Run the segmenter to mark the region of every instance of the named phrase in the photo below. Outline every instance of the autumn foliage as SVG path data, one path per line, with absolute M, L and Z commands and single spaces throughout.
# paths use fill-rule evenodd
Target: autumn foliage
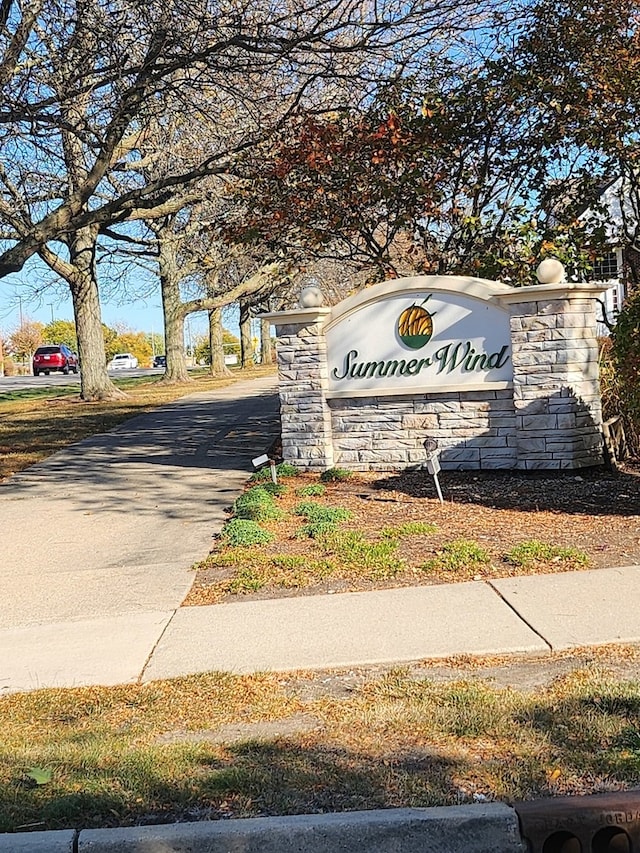
M 630 294 L 617 318 L 616 324 L 611 340 L 611 359 L 616 379 L 618 390 L 615 413 L 625 415 L 627 437 L 635 452 L 640 452 L 640 290 L 635 290 Z
M 244 221 L 240 234 L 246 239 L 258 239 L 312 251 L 333 242 L 339 249 L 360 252 L 382 268 L 389 267 L 389 247 L 397 236 L 412 224 L 418 210 L 424 215 L 436 215 L 441 196 L 439 164 L 443 142 L 436 128 L 421 126 L 390 110 L 385 115 L 354 118 L 348 115 L 320 119 L 314 116 L 301 116 L 296 126 L 275 145 L 271 159 L 250 180 L 251 213 Z
M 397 87 L 379 97 L 364 115 L 346 112 L 328 117 L 303 115 L 257 159 L 245 161 L 245 183 L 237 197 L 241 214 L 229 223 L 226 231 L 234 239 L 267 243 L 273 251 L 346 258 L 374 268 L 380 277 L 419 274 L 470 274 L 522 284 L 532 283 L 533 270 L 541 258 L 552 254 L 571 267 L 584 263 L 575 234 L 582 229 L 573 216 L 551 218 L 531 207 L 533 195 L 539 199 L 549 177 L 549 153 L 526 125 L 528 105 L 504 96 L 504 90 L 485 75 L 477 74 L 453 80 L 448 87 L 436 78 L 428 88 Z

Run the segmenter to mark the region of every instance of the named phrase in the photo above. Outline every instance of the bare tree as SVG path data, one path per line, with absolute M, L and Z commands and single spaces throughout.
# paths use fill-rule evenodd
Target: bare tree
M 241 351 L 241 366 L 245 368 L 253 364 L 253 353 L 251 329 L 251 324 L 252 314 L 251 310 L 252 306 L 248 299 L 244 298 L 239 301 L 239 307 L 240 311 L 239 316 L 240 337 Z
M 117 224 L 169 216 L 183 204 L 182 194 L 209 175 L 229 173 L 236 156 L 264 139 L 303 103 L 323 111 L 369 94 L 379 81 L 430 45 L 442 46 L 456 29 L 467 32 L 474 22 L 475 2 L 463 0 L 302 0 L 294 5 L 258 0 L 250 5 L 231 0 L 213 6 L 206 0 L 118 0 L 36 0 L 29 4 L 3 4 L 5 26 L 0 35 L 0 82 L 3 88 L 0 131 L 0 278 L 19 269 L 37 253 L 71 286 L 83 364 L 82 397 L 90 400 L 115 393 L 106 373 L 99 332 L 100 318 L 95 258 L 99 231 Z M 172 148 L 160 167 L 143 174 L 148 162 L 162 154 L 148 138 L 149 129 L 162 123 L 170 113 L 180 117 L 183 137 L 193 123 L 210 129 L 205 145 Z
M 223 330 L 223 308 L 209 310 L 209 339 L 211 358 L 211 374 L 214 376 L 226 376 L 232 374 L 226 365 L 224 349 Z
M 291 266 L 286 260 L 273 257 L 258 257 L 241 248 L 220 253 L 225 248 L 211 236 L 202 205 L 196 205 L 188 212 L 186 208 L 180 213 L 147 223 L 154 235 L 162 297 L 165 331 L 167 366 L 163 382 L 189 382 L 184 351 L 184 318 L 193 313 L 221 311 L 225 307 L 250 294 L 269 293 L 290 279 Z
M 268 320 L 262 319 L 260 321 L 261 364 L 273 364 L 273 355 L 271 342 L 270 323 Z
M 470 29 L 476 4 L 470 0 L 385 0 L 302 0 L 293 7 L 260 0 L 249 7 L 232 1 L 213 7 L 205 0 L 148 0 L 144 4 L 124 0 L 116 6 L 107 0 L 37 0 L 28 10 L 9 15 L 0 46 L 0 68 L 4 81 L 5 108 L 0 112 L 4 169 L 1 213 L 10 246 L 0 253 L 0 276 L 17 270 L 45 244 L 82 227 L 133 218 L 170 200 L 176 188 L 196 182 L 205 175 L 227 171 L 231 155 L 252 145 L 302 99 L 328 79 L 356 85 L 361 96 L 385 73 L 433 40 L 442 46 L 453 31 Z M 246 121 L 240 134 L 221 148 L 203 151 L 199 161 L 178 162 L 153 184 L 133 186 L 121 195 L 102 196 L 110 169 L 122 168 L 135 154 L 145 123 L 164 108 L 169 93 L 183 102 L 186 117 L 193 108 L 192 91 L 206 91 L 213 103 L 208 117 L 216 127 L 220 123 L 218 91 L 227 98 L 246 100 L 247 81 L 286 78 L 290 85 L 275 94 L 285 99 L 284 108 L 265 110 L 266 101 L 246 105 L 253 127 L 249 134 Z M 84 166 L 71 184 L 66 174 L 31 166 L 59 160 L 63 130 L 73 135 L 83 154 Z M 11 149 L 18 162 L 13 166 L 7 150 Z

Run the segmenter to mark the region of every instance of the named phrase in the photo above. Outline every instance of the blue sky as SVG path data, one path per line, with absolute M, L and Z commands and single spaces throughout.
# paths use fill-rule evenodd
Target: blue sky
M 32 262 L 20 272 L 0 280 L 0 332 L 7 337 L 20 323 L 20 316 L 47 324 L 53 319 L 73 320 L 72 302 L 67 286 L 52 279 L 51 273 L 38 262 Z M 102 297 L 102 321 L 110 326 L 123 325 L 138 331 L 149 333 L 162 331 L 163 324 L 159 283 L 151 278 L 141 289 L 144 293 L 136 298 L 126 298 L 116 293 Z M 193 337 L 207 334 L 207 313 L 190 316 L 187 322 Z M 225 317 L 225 326 L 234 334 L 238 334 L 237 312 L 229 311 Z M 188 338 L 188 328 L 185 333 Z
M 73 320 L 73 310 L 70 296 L 59 290 L 46 291 L 39 297 L 31 293 L 29 289 L 12 282 L 11 276 L 0 283 L 0 329 L 7 333 L 19 325 L 21 312 L 23 317 L 39 321 L 46 324 L 53 318 L 58 319 Z M 160 306 L 160 296 L 158 292 L 156 299 L 152 294 L 151 299 L 140 299 L 125 304 L 118 301 L 106 301 L 102 306 L 102 321 L 108 325 L 123 324 L 136 330 L 148 332 L 157 331 L 162 327 L 162 312 Z

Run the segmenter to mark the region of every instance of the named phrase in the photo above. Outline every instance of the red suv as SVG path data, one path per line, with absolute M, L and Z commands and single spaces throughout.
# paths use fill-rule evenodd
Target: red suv
M 64 344 L 58 345 L 47 345 L 39 347 L 36 351 L 33 357 L 33 375 L 38 376 L 41 372 L 48 376 L 51 371 L 60 371 L 64 374 L 68 374 L 71 370 L 75 375 L 78 371 L 78 358 L 77 354 Z

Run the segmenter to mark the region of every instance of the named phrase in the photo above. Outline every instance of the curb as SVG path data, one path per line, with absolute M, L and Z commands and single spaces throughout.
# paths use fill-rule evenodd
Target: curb
M 75 853 L 76 849 L 75 842 L 79 834 L 74 830 L 64 830 L 62 831 L 45 831 L 23 832 L 8 834 L 0 834 L 0 853 Z
M 75 831 L 71 830 L 0 835 L 0 853 L 133 853 L 148 853 L 155 850 L 165 853 L 227 853 L 231 850 L 241 850 L 245 853 L 354 853 L 365 850 L 369 853 L 417 853 L 426 849 L 431 853 L 525 853 L 526 848 L 520 836 L 518 817 L 512 807 L 499 803 L 444 807 L 377 810 L 326 814 L 225 820 L 155 826 Z

